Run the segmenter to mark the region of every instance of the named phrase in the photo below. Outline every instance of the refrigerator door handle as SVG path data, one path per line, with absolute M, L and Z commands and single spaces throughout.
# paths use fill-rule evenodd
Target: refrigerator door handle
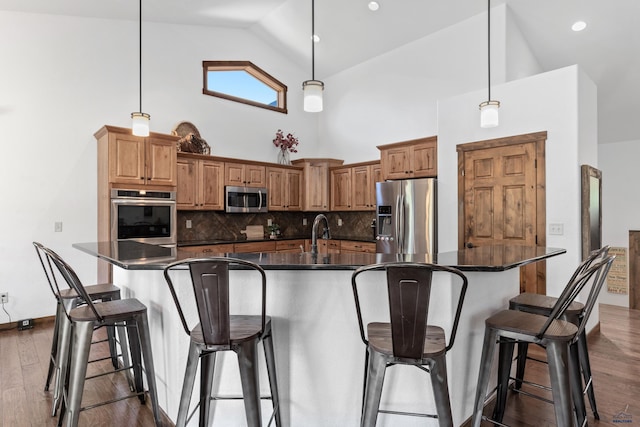
M 405 214 L 404 195 L 400 195 L 398 199 L 398 217 L 399 219 L 398 224 L 397 245 L 398 251 L 396 252 L 400 254 L 404 253 L 405 247 L 404 249 L 405 241 Z

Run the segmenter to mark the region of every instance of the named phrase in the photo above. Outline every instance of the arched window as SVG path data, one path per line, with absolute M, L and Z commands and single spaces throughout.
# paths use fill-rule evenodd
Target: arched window
M 203 61 L 203 94 L 209 95 L 287 114 L 286 97 L 288 87 L 249 61 Z

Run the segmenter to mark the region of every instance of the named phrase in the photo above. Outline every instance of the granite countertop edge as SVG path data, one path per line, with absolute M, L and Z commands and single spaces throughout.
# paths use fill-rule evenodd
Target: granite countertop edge
M 297 237 L 282 237 L 275 239 L 266 238 L 262 239 L 249 239 L 227 240 L 219 239 L 201 240 L 179 241 L 177 244 L 178 247 L 201 246 L 216 245 L 226 244 L 243 243 L 265 242 L 274 241 L 304 240 L 310 239 L 310 236 L 299 236 Z M 354 237 L 340 237 L 336 236 L 329 240 L 343 240 L 359 242 L 375 243 L 377 240 Z

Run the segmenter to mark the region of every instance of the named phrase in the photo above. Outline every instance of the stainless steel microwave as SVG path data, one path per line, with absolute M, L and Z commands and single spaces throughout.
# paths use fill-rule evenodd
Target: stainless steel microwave
M 242 187 L 234 186 L 225 186 L 225 211 L 231 213 L 245 213 L 268 212 L 267 201 L 267 189 L 265 188 Z
M 177 210 L 175 196 L 175 192 L 114 189 L 111 192 L 111 241 L 133 240 L 145 243 L 164 245 L 175 245 L 177 241 Z

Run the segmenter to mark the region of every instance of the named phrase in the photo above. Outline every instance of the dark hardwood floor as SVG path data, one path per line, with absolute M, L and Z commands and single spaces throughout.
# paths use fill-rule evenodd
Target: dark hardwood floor
M 640 425 L 640 311 L 605 305 L 600 305 L 600 330 L 590 335 L 589 347 L 600 419 L 595 421 L 589 410 L 589 424 L 596 426 Z M 0 332 L 0 425 L 4 427 L 41 426 L 56 426 L 56 419 L 50 416 L 52 393 L 43 391 L 48 363 L 53 323 L 36 324 L 34 329 L 23 331 L 12 330 Z M 137 399 L 129 399 L 83 412 L 80 417 L 80 424 L 89 426 L 153 426 L 153 419 L 149 405 L 141 405 Z M 552 405 L 524 396 L 510 394 L 505 422 L 514 426 L 539 426 L 556 425 Z M 115 374 L 87 381 L 82 405 L 129 392 L 126 381 L 122 374 Z M 527 366 L 527 379 L 548 384 L 546 366 L 531 361 Z M 100 344 L 92 347 L 92 358 L 108 354 L 107 344 Z M 90 371 L 97 372 L 108 368 L 108 362 L 99 362 L 90 365 Z

